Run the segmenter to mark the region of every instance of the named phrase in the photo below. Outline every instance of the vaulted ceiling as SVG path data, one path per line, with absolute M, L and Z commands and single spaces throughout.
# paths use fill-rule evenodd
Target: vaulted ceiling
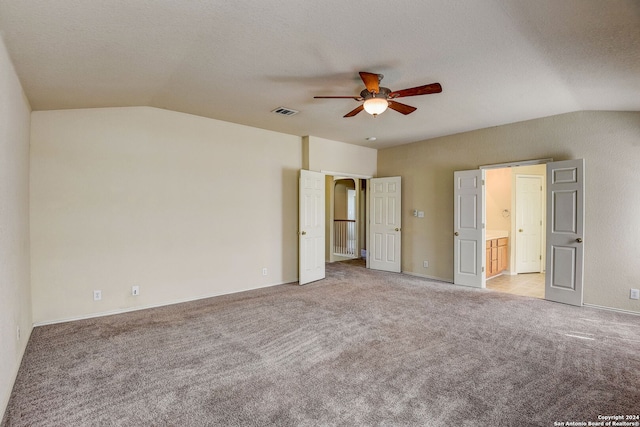
M 636 0 L 396 0 L 326 0 L 322 1 L 274 0 L 203 1 L 183 0 L 0 0 L 0 29 L 33 110 L 129 106 L 154 106 L 296 135 L 311 135 L 376 148 L 387 147 L 449 134 L 579 110 L 640 110 L 640 3 Z M 363 112 L 352 118 L 341 117 L 359 104 L 353 99 L 313 99 L 317 95 L 357 95 L 364 88 L 358 70 L 384 74 L 383 86 L 396 90 L 439 81 L 443 93 L 401 99 L 418 110 L 406 116 L 390 110 L 375 118 Z M 301 111 L 289 117 L 275 115 L 270 111 L 281 106 Z

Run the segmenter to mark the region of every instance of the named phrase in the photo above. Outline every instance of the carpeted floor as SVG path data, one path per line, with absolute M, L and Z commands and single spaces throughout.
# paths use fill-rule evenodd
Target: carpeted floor
M 597 422 L 599 415 L 632 415 L 640 413 L 640 317 L 586 308 L 580 308 L 486 290 L 467 289 L 398 274 L 374 272 L 349 262 L 327 265 L 327 279 L 303 287 L 291 284 L 126 314 L 34 328 L 2 426 L 292 426 L 296 425 L 553 426 L 555 422 Z

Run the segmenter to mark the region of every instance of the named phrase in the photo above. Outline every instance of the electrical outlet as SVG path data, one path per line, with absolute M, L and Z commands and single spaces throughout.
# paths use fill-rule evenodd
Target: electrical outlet
M 94 301 L 98 301 L 101 300 L 102 296 L 101 290 L 94 290 L 93 293 L 93 297 Z
M 428 268 L 429 266 L 429 262 L 425 260 L 424 262 L 423 260 L 423 266 L 424 268 Z
M 134 296 L 138 296 L 140 292 L 139 286 L 132 286 L 132 295 Z
M 263 276 L 267 276 L 268 272 L 267 268 L 263 268 L 262 270 L 262 274 Z
M 630 299 L 639 300 L 640 298 L 640 290 L 638 289 L 631 289 L 630 292 Z

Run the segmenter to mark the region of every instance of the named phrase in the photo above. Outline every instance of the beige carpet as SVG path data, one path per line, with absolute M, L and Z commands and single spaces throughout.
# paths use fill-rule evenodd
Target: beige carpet
M 553 426 L 555 421 L 598 421 L 598 415 L 637 414 L 640 410 L 640 317 L 586 308 L 579 308 L 485 290 L 467 289 L 396 274 L 369 271 L 351 263 L 328 264 L 328 279 L 305 286 L 286 285 L 144 311 L 36 328 L 33 332 L 2 426 L 222 426 L 297 425 Z

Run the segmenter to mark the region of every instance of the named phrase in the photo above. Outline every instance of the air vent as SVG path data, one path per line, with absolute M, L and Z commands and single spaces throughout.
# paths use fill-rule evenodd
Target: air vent
M 299 111 L 284 107 L 280 107 L 270 111 L 273 113 L 286 116 L 291 116 L 296 114 L 300 112 Z

